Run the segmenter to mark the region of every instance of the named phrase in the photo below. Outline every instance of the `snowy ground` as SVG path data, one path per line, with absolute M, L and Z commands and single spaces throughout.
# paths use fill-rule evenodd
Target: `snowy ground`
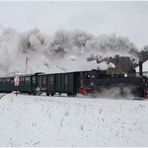
M 21 95 L 15 96 L 15 94 L 8 94 L 1 98 L 0 103 L 0 146 L 66 146 L 133 146 L 148 146 L 148 101 L 113 100 L 105 99 L 97 99 L 77 97 L 78 98 L 61 97 L 33 96 Z

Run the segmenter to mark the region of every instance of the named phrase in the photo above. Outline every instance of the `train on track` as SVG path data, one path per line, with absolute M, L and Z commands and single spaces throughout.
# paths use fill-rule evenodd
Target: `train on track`
M 106 91 L 110 89 L 118 88 L 120 91 L 120 95 L 122 96 L 126 96 L 127 92 L 129 92 L 135 97 L 144 98 L 148 98 L 148 78 L 141 75 L 140 76 L 132 75 L 125 76 L 122 74 L 118 74 L 110 75 L 112 74 L 107 74 L 105 70 L 104 71 L 98 70 L 92 70 L 90 71 L 84 71 L 72 72 L 62 73 L 48 74 L 38 73 L 32 74 L 18 75 L 19 77 L 19 83 L 16 87 L 14 84 L 14 76 L 4 77 L 0 77 L 0 92 L 4 93 L 9 93 L 14 91 L 18 91 L 21 93 L 26 93 L 35 95 L 39 95 L 44 92 L 48 97 L 49 95 L 53 96 L 58 93 L 59 94 L 65 93 L 69 96 L 75 96 L 80 93 L 81 94 L 85 95 L 90 94 L 98 94 L 102 92 L 102 91 Z

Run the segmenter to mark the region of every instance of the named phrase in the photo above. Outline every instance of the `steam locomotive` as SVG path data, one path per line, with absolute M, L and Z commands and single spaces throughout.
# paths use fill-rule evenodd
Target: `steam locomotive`
M 133 95 L 135 97 L 144 98 L 148 98 L 148 78 L 143 76 L 142 73 L 142 69 L 140 65 L 140 76 L 136 76 L 136 75 L 132 73 L 125 77 L 123 74 L 107 74 L 106 70 L 102 71 L 101 70 L 81 71 L 76 72 L 60 73 L 48 74 L 38 73 L 27 75 L 19 75 L 19 83 L 15 87 L 14 82 L 14 76 L 6 77 L 1 77 L 0 80 L 0 92 L 2 92 L 9 93 L 14 91 L 18 91 L 21 93 L 26 93 L 35 95 L 39 95 L 44 92 L 48 97 L 49 95 L 53 96 L 58 93 L 59 94 L 65 93 L 69 96 L 75 96 L 78 94 L 88 95 L 89 94 L 100 94 L 111 89 L 116 90 L 117 87 L 121 96 L 126 96 L 128 92 L 129 93 Z

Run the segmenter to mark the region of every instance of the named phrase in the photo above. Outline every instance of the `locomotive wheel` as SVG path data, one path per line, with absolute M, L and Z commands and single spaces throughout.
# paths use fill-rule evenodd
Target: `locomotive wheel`
M 36 95 L 36 91 L 32 91 L 34 92 L 31 94 Z
M 49 96 L 51 94 L 48 92 L 46 92 L 46 95 Z
M 68 97 L 71 97 L 72 95 L 71 91 L 70 93 L 69 91 L 67 94 Z
M 55 93 L 53 92 L 51 92 L 51 96 L 54 96 Z
M 68 91 L 67 96 L 72 97 L 73 96 L 74 97 L 78 94 L 74 92 L 69 92 Z
M 72 95 L 74 98 L 77 94 L 78 93 L 73 93 Z

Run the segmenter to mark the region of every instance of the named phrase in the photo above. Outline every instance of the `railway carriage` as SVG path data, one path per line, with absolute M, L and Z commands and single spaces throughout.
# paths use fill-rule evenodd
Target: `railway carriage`
M 78 72 L 73 72 L 69 73 L 64 73 L 48 74 L 41 74 L 37 76 L 37 87 L 40 92 L 45 92 L 47 95 L 51 95 L 52 96 L 57 93 L 59 94 L 63 93 L 67 93 L 68 96 L 74 96 L 78 93 L 80 84 L 79 85 L 80 73 Z
M 22 93 L 35 94 L 36 94 L 36 89 L 37 85 L 36 81 L 37 79 L 37 75 L 35 74 L 31 74 L 33 75 L 20 75 L 19 77 L 20 81 L 19 85 L 15 87 L 16 89 L 17 90 Z
M 8 93 L 13 91 L 15 89 L 14 82 L 14 77 L 1 77 L 0 80 L 0 92 L 4 93 L 2 92 L 4 92 Z

